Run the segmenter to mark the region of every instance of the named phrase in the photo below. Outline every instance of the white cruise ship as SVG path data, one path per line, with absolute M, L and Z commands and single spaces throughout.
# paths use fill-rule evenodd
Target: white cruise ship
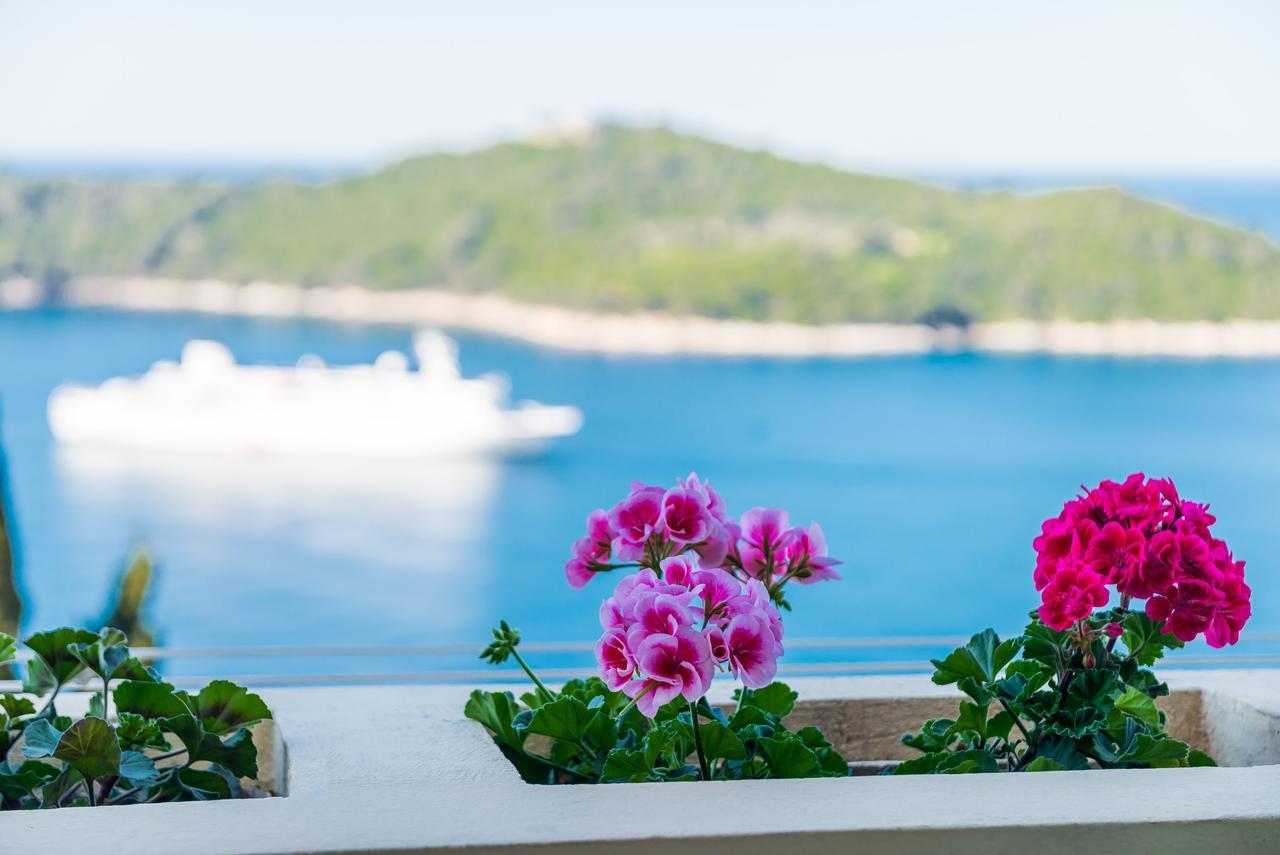
M 509 407 L 507 380 L 494 374 L 465 380 L 459 372 L 456 343 L 435 330 L 417 334 L 412 348 L 419 368 L 411 371 L 408 358 L 397 350 L 384 353 L 371 365 L 329 367 L 314 356 L 303 357 L 294 368 L 238 365 L 229 351 L 216 341 L 188 341 L 179 362 L 159 362 L 139 378 L 113 378 L 96 387 L 67 384 L 54 389 L 47 406 L 51 432 L 60 443 L 167 452 L 392 459 L 406 459 L 533 454 L 581 429 L 582 417 L 578 408 L 525 402 Z

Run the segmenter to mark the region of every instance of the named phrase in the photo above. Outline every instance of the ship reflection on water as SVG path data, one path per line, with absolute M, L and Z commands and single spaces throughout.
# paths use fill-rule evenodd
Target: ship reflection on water
M 79 448 L 58 448 L 55 457 L 57 484 L 68 528 L 100 533 L 113 531 L 143 536 L 161 563 L 162 573 L 153 608 L 174 631 L 161 640 L 172 645 L 238 646 L 262 642 L 283 619 L 291 627 L 292 644 L 453 641 L 484 620 L 493 563 L 487 545 L 503 463 L 487 459 L 401 463 L 135 453 Z M 114 549 L 86 536 L 66 572 L 94 585 L 99 574 L 101 557 Z M 359 623 L 370 633 L 359 639 L 333 629 Z M 175 637 L 184 627 L 199 627 L 195 635 Z M 274 663 L 293 672 L 297 664 Z

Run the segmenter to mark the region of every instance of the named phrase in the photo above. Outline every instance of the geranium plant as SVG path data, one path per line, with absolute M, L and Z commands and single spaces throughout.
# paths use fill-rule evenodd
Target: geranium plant
M 254 779 L 258 774 L 257 753 L 249 728 L 272 714 L 260 697 L 228 681 L 216 680 L 193 696 L 162 681 L 155 670 L 129 654 L 125 634 L 111 627 L 96 632 L 65 627 L 32 635 L 23 642 L 33 655 L 25 664 L 22 692 L 0 695 L 0 809 L 27 809 L 218 799 L 242 796 L 241 778 Z M 90 698 L 87 715 L 76 720 L 58 713 L 57 702 L 65 686 L 101 686 Z M 0 633 L 0 663 L 14 659 L 14 639 Z
M 627 496 L 610 509 L 590 513 L 585 536 L 575 543 L 565 570 L 569 584 L 578 589 L 600 574 L 629 570 L 598 610 L 603 633 L 594 648 L 600 676 L 570 681 L 557 690 L 545 686 L 517 651 L 520 634 L 503 621 L 481 657 L 494 664 L 514 658 L 535 685 L 518 700 L 509 692 L 473 692 L 464 713 L 488 727 L 499 747 L 526 780 L 535 783 L 583 783 L 828 776 L 848 775 L 848 765 L 816 727 L 790 732 L 782 721 L 794 707 L 796 692 L 773 679 L 783 650 L 783 626 L 779 609 L 789 609 L 787 586 L 840 578 L 819 526 L 792 527 L 784 510 L 755 508 L 733 520 L 717 492 L 693 474 L 668 489 L 635 483 Z M 717 672 L 741 682 L 732 713 L 713 707 L 705 697 Z
M 934 683 L 955 685 L 968 696 L 955 719 L 933 719 L 902 741 L 923 754 L 892 769 L 893 774 L 977 772 L 1213 765 L 1212 758 L 1165 733 L 1165 716 L 1154 701 L 1169 692 L 1149 668 L 1168 651 L 1202 636 L 1212 648 L 1235 643 L 1250 614 L 1250 589 L 1244 581 L 1244 566 L 1210 530 L 1215 521 L 1207 506 L 1182 499 L 1170 480 L 1148 479 L 1139 472 L 1120 483 L 1106 481 L 1067 503 L 1059 515 L 1045 521 L 1033 545 L 1037 556 L 1034 579 L 1043 601 L 1021 636 L 1002 641 L 989 628 L 934 664 Z

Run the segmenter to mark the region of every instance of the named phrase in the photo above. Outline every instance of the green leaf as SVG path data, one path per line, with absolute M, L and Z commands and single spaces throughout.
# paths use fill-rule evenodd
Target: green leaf
M 1153 699 L 1146 694 L 1134 688 L 1127 688 L 1115 702 L 1115 708 L 1126 715 L 1130 716 L 1151 727 L 1156 728 L 1160 726 L 1159 712 Z
M 1001 643 L 993 629 L 987 629 L 972 637 L 965 647 L 958 648 L 942 660 L 931 660 L 935 668 L 933 682 L 943 685 L 953 683 L 967 677 L 983 683 L 992 682 L 1016 654 L 1022 642 L 1021 638 L 1016 637 Z
M 1004 710 L 998 712 L 989 719 L 986 726 L 986 739 L 995 739 L 1006 743 L 1014 726 L 1014 717 Z
M 1130 612 L 1125 616 L 1122 626 L 1122 640 L 1130 658 L 1144 666 L 1150 666 L 1163 656 L 1165 649 L 1176 649 L 1184 647 L 1184 643 L 1173 635 L 1163 632 L 1161 623 L 1157 623 L 1142 612 Z
M 1038 740 L 1035 748 L 1036 758 L 1043 757 L 1053 761 L 1067 770 L 1082 770 L 1088 768 L 1088 757 L 1079 751 L 1073 741 L 1057 736 L 1047 736 Z
M 71 767 L 67 766 L 62 769 L 57 776 L 43 785 L 40 790 L 40 805 L 42 809 L 54 808 L 58 806 L 66 793 L 79 785 L 80 781 Z
M 924 752 L 931 752 L 941 750 L 948 746 L 948 735 L 957 721 L 950 719 L 933 719 L 925 722 L 919 734 L 905 734 L 900 738 L 903 744 Z
M 0 698 L 0 707 L 11 720 L 23 716 L 36 714 L 36 708 L 30 699 L 12 694 L 2 694 Z
M 193 760 L 215 763 L 225 768 L 237 777 L 246 778 L 256 778 L 258 772 L 256 748 L 250 730 L 240 729 L 223 741 L 214 734 L 206 734 L 197 753 Z
M 645 734 L 642 745 L 634 747 L 620 747 L 612 751 L 605 759 L 600 780 L 607 782 L 638 782 L 657 779 L 668 780 L 693 780 L 696 776 L 696 769 L 692 775 L 683 761 L 692 750 L 691 738 L 686 735 L 689 726 L 683 722 L 672 719 L 656 725 Z
M 1006 677 L 994 683 L 993 688 L 996 695 L 1014 706 L 1021 706 L 1052 679 L 1053 674 L 1039 663 L 1032 660 L 1021 660 L 1010 663 L 1006 668 Z
M 518 750 L 522 750 L 526 737 L 526 731 L 516 728 L 513 723 L 520 710 L 512 693 L 508 692 L 499 693 L 477 690 L 472 692 L 464 708 L 464 716 L 482 724 L 492 733 L 497 741 Z
M 585 729 L 595 714 L 580 700 L 571 696 L 560 698 L 537 709 L 528 726 L 529 732 L 575 743 L 582 742 Z
M 11 636 L 4 633 L 0 633 L 0 663 L 9 661 L 14 658 L 16 651 L 16 646 L 15 639 Z
M 526 783 L 543 785 L 554 783 L 555 770 L 551 765 L 541 758 L 527 754 L 495 739 L 496 744 L 501 752 L 516 769 Z
M 705 754 L 708 760 L 720 759 L 737 760 L 745 759 L 746 755 L 745 748 L 741 739 L 725 725 L 716 720 L 700 721 L 699 729 Z
M 1033 611 L 1031 621 L 1023 632 L 1023 658 L 1040 663 L 1054 674 L 1063 672 L 1070 662 L 1073 643 L 1069 632 L 1052 630 L 1041 622 Z
M 120 683 L 112 692 L 117 711 L 133 713 L 149 719 L 159 719 L 190 714 L 191 710 L 182 698 L 186 696 L 167 683 L 156 683 L 128 680 Z
M 130 712 L 122 712 L 117 717 L 117 734 L 123 747 L 137 749 L 148 747 L 167 749 L 169 745 L 162 732 L 158 722 Z
M 976 733 L 980 743 L 986 739 L 989 704 L 977 704 L 966 702 L 960 702 L 960 715 L 947 738 L 948 743 L 951 739 L 964 739 L 964 733 Z
M 814 751 L 807 747 L 797 735 L 788 733 L 779 733 L 774 736 L 759 740 L 760 750 L 765 759 L 772 778 L 801 778 L 818 776 L 821 771 L 821 765 Z
M 28 692 L 42 694 L 65 683 L 83 670 L 84 666 L 69 649 L 71 645 L 92 644 L 100 638 L 96 633 L 67 627 L 34 634 L 23 642 L 37 657 L 28 664 L 24 688 Z
M 606 757 L 601 776 L 602 782 L 625 782 L 638 783 L 648 779 L 653 768 L 643 748 L 617 748 L 610 752 Z
M 157 770 L 152 759 L 139 751 L 131 750 L 121 751 L 119 770 L 119 776 L 136 784 L 154 780 L 157 775 Z
M 22 752 L 25 757 L 32 758 L 39 758 L 53 755 L 62 736 L 62 732 L 55 727 L 48 719 L 41 718 L 33 721 L 27 725 L 24 731 L 24 745 Z
M 555 696 L 549 692 L 539 688 L 535 688 L 534 690 L 525 692 L 521 694 L 520 699 L 525 706 L 531 710 L 535 709 L 555 699 Z
M 617 725 L 611 715 L 597 709 L 583 731 L 583 738 L 588 747 L 592 747 L 601 753 L 610 751 L 617 745 L 618 737 Z
M 104 719 L 93 717 L 86 717 L 77 722 L 62 735 L 53 756 L 75 769 L 89 782 L 107 775 L 117 774 L 120 768 L 121 752 L 115 732 Z
M 182 768 L 177 773 L 177 780 L 184 791 L 192 798 L 196 800 L 208 800 L 229 798 L 231 794 L 231 788 L 229 783 L 223 776 L 211 771 L 203 771 L 190 768 Z
M 983 704 L 989 703 L 993 696 L 992 692 L 987 685 L 995 685 L 982 682 L 972 677 L 962 677 L 956 681 L 957 688 L 974 700 L 976 703 Z
M 1217 765 L 1211 756 L 1204 752 L 1199 750 L 1190 750 L 1187 759 L 1187 765 L 1191 767 L 1216 767 Z
M 72 643 L 68 645 L 68 652 L 84 666 L 99 676 L 111 679 L 116 668 L 128 658 L 127 638 L 123 632 L 106 626 L 95 636 L 93 641 Z
M 194 700 L 193 711 L 208 733 L 222 734 L 272 717 L 269 709 L 259 696 L 228 680 L 215 680 L 201 690 Z
M 1120 758 L 1122 762 L 1159 767 L 1179 766 L 1189 755 L 1189 745 L 1168 737 L 1157 737 L 1144 734 L 1138 734 L 1132 746 Z
M 778 724 L 778 719 L 764 710 L 752 705 L 738 706 L 730 718 L 728 724 L 730 729 L 739 734 L 746 728 L 758 726 L 767 726 L 772 728 Z
M 57 777 L 60 770 L 51 765 L 33 760 L 28 760 L 15 769 L 10 769 L 7 763 L 0 763 L 0 794 L 11 799 L 19 799 L 32 794 L 39 787 Z
M 1038 756 L 1020 771 L 1030 772 L 1065 771 L 1065 767 L 1053 759 L 1047 756 Z
M 900 764 L 889 773 L 893 775 L 933 774 L 958 774 L 988 772 L 996 772 L 999 768 L 994 757 L 987 751 L 979 749 L 971 749 L 962 751 L 952 752 L 941 751 L 929 753 Z
M 757 690 L 743 689 L 740 695 L 740 704 L 753 706 L 781 719 L 790 714 L 794 707 L 799 694 L 785 684 L 777 681 Z
M 832 746 L 830 742 L 818 728 L 813 726 L 805 726 L 795 733 L 807 747 L 813 750 L 818 759 L 822 771 L 826 776 L 837 777 L 843 777 L 849 775 L 849 767 L 847 761 Z
M 206 734 L 200 722 L 190 713 L 163 719 L 159 722 L 163 729 L 173 733 L 187 750 L 189 757 L 193 758 L 198 756 L 203 745 Z
M 1115 701 L 1123 692 L 1120 681 L 1113 672 L 1096 669 L 1087 669 L 1077 672 L 1068 689 L 1068 700 L 1072 708 L 1089 708 L 1104 716 L 1115 705 Z

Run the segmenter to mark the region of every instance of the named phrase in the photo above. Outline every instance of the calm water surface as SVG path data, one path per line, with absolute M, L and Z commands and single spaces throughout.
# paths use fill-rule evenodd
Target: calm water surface
M 43 406 L 56 384 L 143 372 L 156 359 L 175 358 L 190 337 L 216 337 L 245 362 L 290 364 L 307 352 L 336 364 L 369 361 L 384 349 L 409 347 L 410 330 L 311 322 L 44 310 L 0 315 L 0 399 L 29 628 L 81 621 L 99 614 L 124 554 L 133 544 L 147 543 L 162 569 L 150 611 L 163 643 L 180 646 L 411 643 L 477 641 L 500 616 L 519 625 L 530 640 L 587 640 L 597 634 L 596 607 L 609 583 L 574 592 L 562 582 L 562 563 L 589 510 L 620 498 L 633 477 L 662 484 L 695 469 L 720 489 L 734 512 L 765 503 L 788 508 L 794 521 L 821 521 L 834 554 L 846 560 L 844 582 L 795 590 L 789 637 L 965 635 L 988 624 L 1010 631 L 1037 599 L 1031 584 L 1031 537 L 1078 485 L 1139 470 L 1173 476 L 1186 497 L 1209 500 L 1220 517 L 1219 532 L 1247 562 L 1256 613 L 1249 629 L 1280 631 L 1280 542 L 1280 362 L 1009 358 L 966 356 L 894 358 L 853 362 L 623 358 L 565 354 L 480 337 L 460 336 L 463 373 L 504 372 L 518 397 L 580 406 L 585 428 L 542 460 L 511 463 L 356 465 L 318 461 L 214 460 L 66 453 L 49 436 Z M 279 661 L 241 669 L 349 671 L 473 666 L 465 656 L 454 661 Z M 921 652 L 857 652 L 856 657 L 921 658 Z M 202 674 L 208 665 L 178 665 Z

